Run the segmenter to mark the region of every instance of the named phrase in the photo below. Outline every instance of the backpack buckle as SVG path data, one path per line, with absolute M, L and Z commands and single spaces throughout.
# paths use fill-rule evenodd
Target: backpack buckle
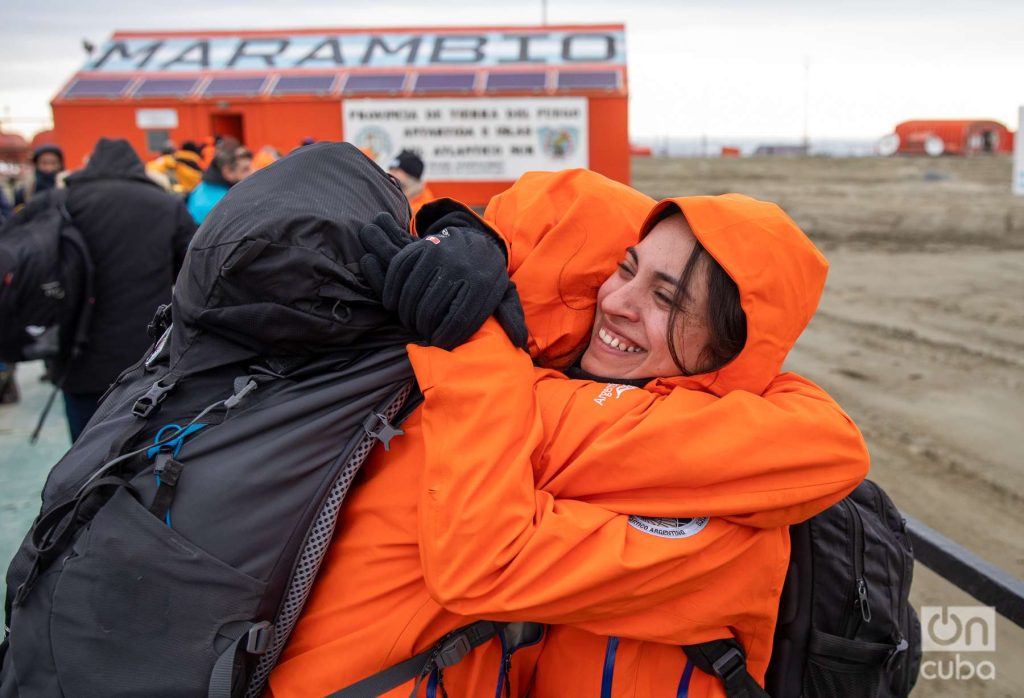
M 714 662 L 712 666 L 715 674 L 722 679 L 727 686 L 747 669 L 744 654 L 735 648 L 730 648 L 727 652 Z
M 145 419 L 149 417 L 166 397 L 167 393 L 174 389 L 176 383 L 173 379 L 165 385 L 162 378 L 153 384 L 148 391 L 135 402 L 132 408 L 132 414 L 137 417 Z
M 166 330 L 170 323 L 169 323 L 171 312 L 171 304 L 163 304 L 158 307 L 153 317 L 148 324 L 146 330 L 148 336 L 155 340 L 161 336 Z
M 274 627 L 269 621 L 261 621 L 250 628 L 247 634 L 246 646 L 245 648 L 247 653 L 255 655 L 262 655 L 268 650 L 274 635 Z
M 437 668 L 445 668 L 459 663 L 473 648 L 469 640 L 465 635 L 460 633 L 446 641 L 439 649 L 434 662 Z
M 388 420 L 386 416 L 380 413 L 373 413 L 364 420 L 363 427 L 364 431 L 367 435 L 380 441 L 386 451 L 390 451 L 390 443 L 393 438 L 405 434 L 401 429 L 393 426 Z

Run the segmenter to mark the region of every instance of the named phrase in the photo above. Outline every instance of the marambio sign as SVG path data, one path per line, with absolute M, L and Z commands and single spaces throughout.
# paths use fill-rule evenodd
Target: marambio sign
M 583 64 L 624 64 L 624 35 L 622 31 L 524 31 L 401 32 L 334 33 L 269 36 L 194 36 L 113 38 L 101 47 L 96 56 L 81 69 L 85 72 L 146 72 L 315 69 L 450 66 L 485 67 L 515 64 L 538 67 Z

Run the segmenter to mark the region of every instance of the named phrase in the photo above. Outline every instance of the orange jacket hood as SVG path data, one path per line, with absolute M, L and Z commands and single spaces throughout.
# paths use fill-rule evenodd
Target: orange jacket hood
M 523 175 L 512 188 L 492 198 L 484 214 L 485 220 L 498 230 L 508 243 L 510 274 L 519 291 L 530 336 L 530 353 L 541 365 L 558 368 L 569 366 L 589 337 L 593 322 L 597 288 L 613 273 L 628 246 L 637 242 L 641 224 L 655 202 L 648 196 L 591 171 L 577 169 L 557 172 L 531 172 Z
M 760 395 L 780 371 L 788 353 L 814 314 L 825 284 L 828 262 L 796 224 L 778 205 L 737 194 L 681 197 L 661 201 L 649 214 L 641 229 L 641 237 L 648 232 L 665 209 L 675 205 L 682 211 L 696 237 L 739 287 L 741 304 L 747 319 L 747 340 L 741 352 L 720 370 L 700 375 L 659 380 L 665 387 L 676 386 L 702 389 L 719 396 L 738 389 Z

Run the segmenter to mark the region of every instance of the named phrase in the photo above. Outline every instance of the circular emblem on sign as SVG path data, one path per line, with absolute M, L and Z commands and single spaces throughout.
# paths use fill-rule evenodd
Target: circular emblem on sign
M 392 145 L 390 136 L 384 129 L 374 126 L 368 126 L 359 130 L 351 142 L 359 148 L 369 151 L 373 160 L 380 162 L 391 154 L 392 150 Z
M 706 527 L 710 519 L 710 517 L 681 518 L 647 517 L 629 516 L 629 525 L 645 533 L 664 538 L 686 538 L 697 534 Z
M 545 127 L 538 130 L 538 134 L 543 152 L 549 156 L 557 159 L 566 158 L 574 153 L 578 146 L 579 137 L 577 128 L 551 128 Z

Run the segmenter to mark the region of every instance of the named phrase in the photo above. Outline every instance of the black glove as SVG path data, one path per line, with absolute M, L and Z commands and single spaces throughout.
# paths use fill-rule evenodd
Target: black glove
M 410 233 L 400 226 L 389 213 L 380 213 L 368 224 L 360 230 L 358 237 L 366 253 L 359 259 L 359 267 L 365 281 L 379 297 L 383 295 L 386 272 L 392 260 L 401 249 L 415 240 Z
M 419 237 L 424 238 L 440 233 L 446 228 L 458 228 L 466 230 L 470 230 L 487 237 L 500 247 L 507 260 L 507 252 L 504 242 L 499 235 L 478 218 L 467 211 L 457 210 L 443 215 L 427 227 L 426 231 L 421 233 Z
M 409 234 L 379 216 L 360 231 L 360 240 L 369 253 L 360 260 L 360 267 L 369 285 L 377 289 L 381 270 L 386 268 L 381 293 L 383 307 L 397 312 L 400 322 L 434 346 L 451 349 L 468 339 L 493 313 L 516 345 L 525 348 L 526 332 L 523 314 L 515 288 L 508 277 L 503 247 L 488 235 L 481 235 L 478 230 L 446 226 L 438 233 L 410 242 L 403 237 Z

